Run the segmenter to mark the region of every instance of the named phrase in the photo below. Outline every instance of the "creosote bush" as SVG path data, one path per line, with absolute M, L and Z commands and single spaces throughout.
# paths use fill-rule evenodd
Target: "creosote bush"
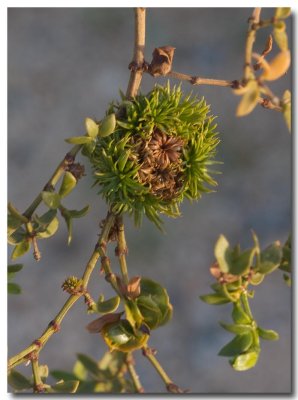
M 217 182 L 211 177 L 209 168 L 215 161 L 213 160 L 219 141 L 214 118 L 209 112 L 210 108 L 204 100 L 191 95 L 184 96 L 180 87 L 171 88 L 169 84 L 165 87 L 155 86 L 153 90 L 146 95 L 139 95 L 129 102 L 123 96 L 123 101 L 111 106 L 109 112 L 117 114 L 117 123 L 115 131 L 111 135 L 104 137 L 99 137 L 94 151 L 89 158 L 94 168 L 95 184 L 100 186 L 100 192 L 110 206 L 112 211 L 117 214 L 125 212 L 133 214 L 136 225 L 140 225 L 143 213 L 159 227 L 161 227 L 160 213 L 173 217 L 179 216 L 179 206 L 185 197 L 193 201 L 200 198 L 202 193 L 211 191 L 210 186 L 215 186 Z
M 15 247 L 11 254 L 13 260 L 22 256 L 32 248 L 35 261 L 42 259 L 37 243 L 56 234 L 60 223 L 59 214 L 66 224 L 68 232 L 68 244 L 72 241 L 73 220 L 83 217 L 89 210 L 89 205 L 79 210 L 65 208 L 64 200 L 76 187 L 79 181 L 85 174 L 85 167 L 74 160 L 80 151 L 91 164 L 95 187 L 108 205 L 106 216 L 99 225 L 100 229 L 93 251 L 88 260 L 81 278 L 70 274 L 60 286 L 68 299 L 40 336 L 8 361 L 8 383 L 17 391 L 32 390 L 36 393 L 143 393 L 144 389 L 135 369 L 134 351 L 140 350 L 162 379 L 169 393 L 183 393 L 187 391 L 176 385 L 167 374 L 155 356 L 156 350 L 148 346 L 153 331 L 169 322 L 174 311 L 167 291 L 161 284 L 143 276 L 129 276 L 126 259 L 128 251 L 124 229 L 124 214 L 130 214 L 138 227 L 144 215 L 162 230 L 161 215 L 177 218 L 180 214 L 180 205 L 184 199 L 197 200 L 205 193 L 212 192 L 217 183 L 211 175 L 219 172 L 212 169 L 219 140 L 214 117 L 204 99 L 190 94 L 184 95 L 180 86 L 156 85 L 146 95 L 138 93 L 142 77 L 145 72 L 154 77 L 167 76 L 185 80 L 193 85 L 206 84 L 228 87 L 236 94 L 242 96 L 236 112 L 237 117 L 248 115 L 258 104 L 282 113 L 290 130 L 291 124 L 291 93 L 287 89 L 279 99 L 266 84 L 280 78 L 289 70 L 291 59 L 284 19 L 290 15 L 290 8 L 278 8 L 271 19 L 260 21 L 261 8 L 255 8 L 249 20 L 245 51 L 245 60 L 242 79 L 230 81 L 204 78 L 173 72 L 172 67 L 175 48 L 168 45 L 154 49 L 151 64 L 144 60 L 145 28 L 145 9 L 139 7 L 135 12 L 136 31 L 133 61 L 129 65 L 131 73 L 126 94 L 121 94 L 121 101 L 111 103 L 101 120 L 85 119 L 85 135 L 67 138 L 66 142 L 74 145 L 65 156 L 29 207 L 22 213 L 12 203 L 8 203 L 8 242 Z M 277 331 L 262 328 L 253 314 L 250 302 L 257 288 L 269 275 L 278 270 L 282 271 L 285 284 L 291 286 L 291 237 L 282 245 L 278 240 L 262 250 L 257 235 L 253 232 L 253 246 L 243 251 L 238 244 L 232 247 L 222 233 L 215 244 L 214 253 L 215 260 L 210 267 L 210 273 L 215 280 L 211 285 L 212 292 L 201 296 L 201 300 L 210 305 L 231 305 L 231 319 L 227 322 L 220 321 L 220 325 L 235 336 L 217 354 L 228 358 L 230 366 L 236 371 L 245 371 L 255 367 L 261 355 L 261 339 L 274 341 L 280 339 Z M 48 366 L 39 364 L 39 355 L 52 335 L 59 331 L 62 321 L 78 299 L 84 299 L 86 313 L 98 316 L 85 326 L 89 333 L 97 335 L 106 348 L 106 353 L 99 361 L 80 353 L 72 371 L 49 370 Z M 89 291 L 89 280 L 98 262 L 100 273 L 115 292 L 115 296 L 105 299 L 101 293 L 96 301 Z M 272 32 L 267 39 L 262 54 L 252 53 L 257 30 L 269 26 Z M 23 267 L 22 263 L 8 266 L 8 291 L 12 294 L 20 294 L 22 288 L 12 280 Z M 14 368 L 23 363 L 31 363 L 32 375 L 27 378 Z M 107 251 L 114 243 L 120 271 L 116 272 Z M 273 37 L 280 51 L 270 62 L 264 60 L 273 48 Z M 48 209 L 43 215 L 35 212 L 41 203 Z M 49 374 L 56 380 L 53 385 L 47 381 Z

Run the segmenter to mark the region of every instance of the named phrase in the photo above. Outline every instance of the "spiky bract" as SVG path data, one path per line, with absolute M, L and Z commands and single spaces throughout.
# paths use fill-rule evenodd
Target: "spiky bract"
M 179 205 L 185 197 L 192 200 L 200 198 L 203 192 L 210 192 L 210 186 L 217 185 L 209 174 L 209 166 L 214 163 L 213 159 L 219 140 L 215 130 L 214 117 L 209 114 L 209 107 L 203 98 L 199 99 L 191 95 L 184 98 L 180 86 L 171 88 L 169 84 L 165 87 L 155 86 L 153 90 L 146 95 L 139 95 L 131 101 L 124 100 L 120 103 L 111 105 L 109 112 L 116 112 L 117 118 L 116 130 L 108 137 L 98 138 L 97 144 L 91 158 L 94 169 L 95 181 L 100 187 L 100 192 L 109 204 L 113 212 L 118 214 L 125 212 L 134 215 L 135 223 L 139 225 L 144 214 L 159 227 L 161 227 L 160 213 L 173 217 L 179 216 Z

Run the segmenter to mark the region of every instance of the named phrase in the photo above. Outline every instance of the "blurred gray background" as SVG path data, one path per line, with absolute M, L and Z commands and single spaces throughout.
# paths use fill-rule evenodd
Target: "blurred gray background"
M 284 243 L 291 228 L 291 139 L 281 114 L 258 107 L 247 117 L 235 118 L 235 110 L 239 100 L 228 88 L 212 87 L 192 87 L 184 82 L 183 88 L 205 97 L 217 119 L 221 139 L 217 159 L 223 162 L 218 180 L 217 193 L 206 195 L 197 203 L 182 205 L 183 217 L 177 220 L 165 219 L 166 236 L 161 234 L 146 220 L 138 231 L 127 217 L 128 262 L 130 275 L 140 274 L 157 280 L 167 288 L 174 308 L 173 318 L 169 324 L 152 333 L 150 345 L 158 349 L 157 357 L 175 383 L 196 393 L 282 393 L 291 391 L 291 297 L 279 271 L 268 277 L 256 291 L 251 307 L 261 327 L 276 329 L 281 336 L 278 342 L 263 342 L 259 363 L 253 370 L 241 373 L 233 371 L 226 358 L 217 356 L 218 350 L 233 337 L 218 325 L 219 320 L 230 321 L 231 306 L 209 306 L 199 300 L 199 295 L 210 293 L 209 284 L 214 283 L 208 269 L 214 259 L 213 247 L 220 233 L 225 234 L 232 245 L 240 242 L 243 247 L 252 245 L 251 228 L 258 234 L 262 248 L 277 239 Z M 119 89 L 126 90 L 129 74 L 128 65 L 132 58 L 134 23 L 133 10 L 129 8 L 9 8 L 8 16 L 8 198 L 23 212 L 43 186 L 69 148 L 63 138 L 84 134 L 84 120 L 87 116 L 100 119 L 110 101 L 118 98 Z M 74 275 L 80 276 L 96 242 L 99 221 L 106 215 L 106 205 L 91 188 L 92 177 L 85 158 L 80 159 L 86 166 L 87 176 L 79 182 L 77 190 L 64 201 L 68 208 L 81 208 L 87 204 L 92 205 L 88 216 L 74 222 L 74 236 L 72 244 L 68 247 L 66 229 L 62 220 L 58 234 L 40 244 L 43 259 L 37 264 L 29 254 L 20 259 L 26 266 L 16 279 L 23 289 L 22 296 L 10 296 L 8 304 L 8 352 L 11 357 L 39 336 L 61 307 L 68 296 L 59 288 L 66 276 Z M 253 9 L 179 8 L 156 8 L 147 10 L 146 60 L 150 61 L 153 48 L 165 45 L 176 46 L 173 69 L 180 72 L 220 79 L 239 79 L 242 75 L 247 20 Z M 40 362 L 48 364 L 51 369 L 72 369 L 78 351 L 99 358 L 107 348 L 98 336 L 88 334 L 84 326 L 95 317 L 86 314 L 83 302 L 79 301 L 64 320 L 59 334 L 53 336 L 41 354 Z M 164 386 L 156 372 L 142 355 L 138 353 L 136 367 L 147 393 L 164 392 Z M 101 292 L 107 295 L 112 293 L 97 270 L 91 278 L 90 291 L 96 299 Z M 292 84 L 289 74 L 270 86 L 279 95 Z M 156 81 L 162 83 L 166 80 L 144 75 L 141 90 L 146 93 Z M 255 50 L 261 53 L 269 30 L 258 33 Z M 273 16 L 273 9 L 264 9 L 263 18 Z M 118 266 L 111 249 L 112 265 L 116 271 Z M 19 369 L 31 374 L 30 367 Z

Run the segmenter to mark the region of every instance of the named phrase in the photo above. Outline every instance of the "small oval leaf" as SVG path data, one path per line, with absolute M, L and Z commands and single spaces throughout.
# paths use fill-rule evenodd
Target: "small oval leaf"
M 222 348 L 218 354 L 219 356 L 232 357 L 240 354 L 244 352 L 249 349 L 252 344 L 253 340 L 253 337 L 251 332 L 247 332 L 247 333 L 235 336 L 235 338 Z
M 9 244 L 14 245 L 18 244 L 22 242 L 26 239 L 27 234 L 25 230 L 21 227 L 8 236 L 7 240 Z
M 9 385 L 13 387 L 16 390 L 22 390 L 32 388 L 33 385 L 32 384 L 25 376 L 15 370 L 11 370 L 8 375 L 8 381 Z
M 44 203 L 51 209 L 57 209 L 60 205 L 60 197 L 58 193 L 46 191 L 41 192 L 41 194 Z
M 226 297 L 224 295 L 218 294 L 207 294 L 209 295 L 204 295 L 200 296 L 200 299 L 208 304 L 213 305 L 219 305 L 228 303 L 232 300 L 230 300 Z
M 94 139 L 92 137 L 88 136 L 75 136 L 77 137 L 73 137 L 65 139 L 66 142 L 72 144 L 77 144 L 77 145 L 90 143 L 94 141 Z
M 220 325 L 226 330 L 237 335 L 240 335 L 252 331 L 252 327 L 250 325 L 238 324 L 227 324 L 223 322 L 219 322 Z
M 116 296 L 104 301 L 102 301 L 97 303 L 97 308 L 98 312 L 103 313 L 101 314 L 111 313 L 117 310 L 118 307 L 120 303 L 120 297 L 118 296 Z
M 41 239 L 49 238 L 55 234 L 59 226 L 59 221 L 57 217 L 55 217 L 48 225 L 46 228 L 37 232 L 37 237 Z
M 258 101 L 260 94 L 260 90 L 258 84 L 255 80 L 250 80 L 252 81 L 249 81 L 246 87 L 247 87 L 247 91 L 244 93 L 242 98 L 237 108 L 236 112 L 236 116 L 243 116 L 247 115 L 252 112 L 258 103 Z
M 251 320 L 249 316 L 244 311 L 239 303 L 234 303 L 233 306 L 232 316 L 233 320 L 236 324 L 250 324 L 251 322 Z
M 9 282 L 7 285 L 7 289 L 9 294 L 20 294 L 21 292 L 21 288 L 18 284 Z
M 279 335 L 276 331 L 272 330 L 268 330 L 258 327 L 257 329 L 260 337 L 265 340 L 277 340 L 279 339 Z
M 291 8 L 289 7 L 277 7 L 275 13 L 275 18 L 280 19 L 287 18 L 291 13 Z
M 251 351 L 244 354 L 242 354 L 234 358 L 230 363 L 234 370 L 239 371 L 244 371 L 254 367 L 256 364 L 258 360 L 259 352 L 255 351 Z
M 87 133 L 90 137 L 95 138 L 97 137 L 99 129 L 98 125 L 95 121 L 90 118 L 86 118 L 85 121 L 85 125 Z
M 218 263 L 220 270 L 225 273 L 228 273 L 230 268 L 229 261 L 230 250 L 229 249 L 229 243 L 225 237 L 225 236 L 221 234 L 218 239 L 215 245 L 214 251 L 215 257 Z
M 94 359 L 84 354 L 80 353 L 78 353 L 77 356 L 77 358 L 86 369 L 88 371 L 96 378 L 100 371 L 97 363 Z
M 60 189 L 59 190 L 59 196 L 62 198 L 66 196 L 73 190 L 77 183 L 77 181 L 73 174 L 71 172 L 67 171 L 66 171 L 63 177 L 63 178 Z
M 30 243 L 29 240 L 25 239 L 24 241 L 16 245 L 11 255 L 11 259 L 15 259 L 22 256 L 29 251 L 30 247 Z
M 114 132 L 116 125 L 116 117 L 114 113 L 112 113 L 105 117 L 101 122 L 99 128 L 98 136 L 103 137 L 104 137 L 108 136 Z
M 269 81 L 277 80 L 285 74 L 289 68 L 291 63 L 291 54 L 289 50 L 284 50 L 280 52 L 279 52 L 276 57 L 272 60 L 264 70 L 260 78 L 261 79 Z
M 279 242 L 276 242 L 271 245 L 261 252 L 260 258 L 260 262 L 258 266 L 258 271 L 262 274 L 268 274 L 272 272 L 279 267 L 282 257 L 282 248 Z
M 79 218 L 85 216 L 88 212 L 90 207 L 88 206 L 90 205 L 88 205 L 83 208 L 84 209 L 78 210 L 68 210 L 69 215 L 73 218 Z
M 52 370 L 51 372 L 50 370 L 50 375 L 57 380 L 69 381 L 78 379 L 78 378 L 74 373 L 70 373 L 66 371 L 60 370 Z

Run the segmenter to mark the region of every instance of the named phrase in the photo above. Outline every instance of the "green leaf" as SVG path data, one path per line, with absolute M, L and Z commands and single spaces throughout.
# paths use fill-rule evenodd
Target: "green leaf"
M 256 351 L 252 351 L 244 354 L 242 354 L 234 358 L 230 363 L 234 370 L 239 371 L 244 371 L 254 367 L 256 364 L 258 360 L 259 354 L 260 353 Z
M 242 275 L 246 273 L 252 265 L 254 256 L 255 254 L 255 249 L 254 247 L 250 249 L 248 249 L 238 255 L 235 255 L 235 253 L 232 253 L 231 258 L 231 263 L 229 273 L 233 274 L 234 275 Z
M 282 257 L 282 250 L 281 246 L 279 242 L 276 242 L 271 245 L 261 252 L 260 259 L 260 263 L 257 267 L 258 272 L 262 273 L 263 274 L 268 274 L 272 272 L 279 267 Z
M 60 205 L 60 195 L 54 192 L 44 191 L 40 193 L 44 202 L 50 209 L 57 209 Z
M 72 137 L 65 139 L 66 142 L 71 144 L 75 144 L 77 145 L 90 143 L 94 141 L 94 139 L 92 137 L 88 136 L 75 136 L 77 137 Z
M 9 282 L 7 285 L 8 294 L 20 294 L 21 292 L 21 288 L 18 284 Z
M 67 171 L 66 171 L 63 177 L 63 178 L 60 189 L 59 190 L 59 196 L 62 198 L 66 196 L 73 190 L 77 183 L 77 181 L 73 174 L 71 172 Z
M 219 265 L 220 270 L 224 273 L 228 273 L 230 268 L 229 261 L 230 263 L 230 256 L 229 243 L 225 237 L 225 236 L 221 234 L 215 245 L 215 247 L 214 251 L 215 257 Z
M 279 339 L 279 335 L 276 331 L 272 330 L 268 330 L 258 327 L 257 329 L 260 337 L 265 340 L 277 340 Z
M 126 129 L 131 129 L 132 127 L 133 126 L 129 123 L 127 123 L 123 121 L 117 120 L 117 125 L 118 125 L 123 128 Z
M 118 307 L 120 303 L 120 298 L 119 296 L 115 296 L 105 301 L 98 301 L 97 304 L 97 308 L 98 312 L 103 313 L 101 314 L 111 313 L 117 310 Z
M 32 388 L 33 385 L 32 384 L 25 376 L 13 369 L 13 370 L 10 371 L 8 375 L 8 381 L 9 385 L 13 387 L 16 390 L 23 390 L 27 389 Z
M 23 264 L 10 264 L 12 265 L 8 265 L 8 279 L 12 279 L 10 278 L 14 277 L 15 273 L 19 272 L 23 267 Z
M 83 208 L 84 209 L 78 210 L 67 210 L 69 214 L 72 218 L 80 218 L 84 216 L 88 213 L 90 206 L 88 205 Z
M 69 381 L 78 379 L 79 377 L 74 374 L 75 373 L 70 373 L 66 371 L 60 370 L 52 370 L 51 372 L 50 370 L 50 375 L 57 380 Z
M 8 226 L 8 234 L 10 235 L 12 233 L 21 226 L 24 222 L 17 217 L 10 214 L 9 213 L 7 222 Z
M 230 302 L 230 300 L 223 295 L 217 294 L 207 294 L 209 295 L 204 295 L 200 296 L 200 299 L 208 304 L 213 305 L 218 305 L 225 304 Z
M 253 336 L 251 332 L 235 336 L 235 338 L 222 348 L 218 354 L 220 356 L 228 357 L 232 357 L 240 354 L 244 352 L 249 349 L 253 342 Z
M 251 319 L 250 318 L 245 312 L 242 308 L 240 304 L 238 302 L 233 304 L 232 318 L 235 323 L 238 324 L 249 324 L 251 323 Z
M 82 151 L 81 151 L 84 156 L 90 157 L 93 152 L 94 152 L 96 146 L 96 142 L 95 140 L 91 141 L 93 142 L 87 143 L 83 146 Z
M 11 255 L 11 259 L 15 259 L 22 256 L 30 250 L 30 244 L 29 240 L 25 239 L 24 241 L 16 245 Z
M 98 136 L 100 137 L 104 137 L 108 136 L 114 132 L 116 125 L 116 117 L 114 113 L 110 114 L 101 121 L 99 128 Z
M 146 278 L 142 278 L 140 283 L 140 287 L 141 291 L 140 296 L 136 300 L 139 309 L 144 318 L 145 323 L 148 325 L 150 329 L 154 329 L 158 327 L 167 323 L 172 315 L 172 305 L 170 304 L 169 297 L 165 288 L 164 288 L 158 283 L 152 280 Z M 154 326 L 150 326 L 150 322 L 144 316 L 143 311 L 148 317 L 148 310 L 144 310 L 144 300 L 149 298 L 159 310 L 161 314 L 161 318 L 159 319 L 158 324 Z
M 237 335 L 240 335 L 252 331 L 252 327 L 250 325 L 240 324 L 227 324 L 223 322 L 220 321 L 219 324 L 226 330 Z
M 88 373 L 86 369 L 82 363 L 78 360 L 77 360 L 74 365 L 73 369 L 73 373 L 77 379 L 81 380 L 79 381 L 84 381 L 87 377 Z
M 143 321 L 145 321 L 151 329 L 153 329 L 158 326 L 152 324 L 151 314 L 148 315 L 146 312 L 146 308 L 144 311 L 143 303 L 140 303 L 141 307 L 141 309 L 139 307 L 139 302 L 137 305 L 135 301 L 127 300 L 126 299 L 125 305 L 126 319 L 130 322 L 132 326 L 135 326 L 139 328 Z M 161 312 L 157 306 L 156 309 L 160 316 L 160 319 L 157 321 L 159 322 L 161 321 Z M 145 315 L 141 314 L 141 310 L 145 313 Z
M 59 222 L 58 218 L 54 217 L 54 218 L 48 225 L 45 229 L 37 231 L 37 237 L 41 239 L 49 238 L 55 234 L 59 226 Z
M 258 272 L 254 273 L 253 273 L 250 280 L 250 283 L 254 285 L 258 285 L 262 282 L 264 278 L 264 274 L 262 274 Z
M 91 138 L 96 138 L 98 134 L 99 129 L 98 125 L 95 121 L 90 118 L 86 118 L 85 121 L 85 125 L 88 136 L 93 137 Z
M 246 89 L 247 89 L 243 95 L 241 100 L 237 108 L 236 115 L 237 116 L 243 116 L 247 115 L 252 112 L 258 103 L 259 96 L 260 94 L 260 90 L 258 84 L 255 80 L 252 80 L 247 83 Z
M 60 382 L 52 386 L 50 392 L 59 393 L 76 393 L 77 390 L 79 386 L 80 382 L 79 380 L 74 380 L 72 381 Z
M 51 223 L 56 216 L 57 214 L 57 210 L 55 209 L 51 209 L 46 212 L 46 213 L 39 217 L 36 213 L 33 217 L 36 223 L 40 226 L 46 226 Z
M 99 373 L 100 371 L 98 365 L 96 361 L 90 357 L 84 354 L 80 353 L 78 353 L 77 356 L 78 359 L 86 369 L 88 371 L 96 377 Z
M 18 244 L 26 240 L 27 234 L 27 232 L 21 227 L 20 227 L 7 238 L 9 244 L 13 245 Z
M 289 17 L 291 13 L 291 8 L 289 7 L 277 7 L 275 13 L 275 18 L 279 19 L 283 19 Z
M 288 90 L 286 90 L 283 95 L 282 106 L 282 110 L 285 121 L 290 132 L 291 132 L 291 92 Z

